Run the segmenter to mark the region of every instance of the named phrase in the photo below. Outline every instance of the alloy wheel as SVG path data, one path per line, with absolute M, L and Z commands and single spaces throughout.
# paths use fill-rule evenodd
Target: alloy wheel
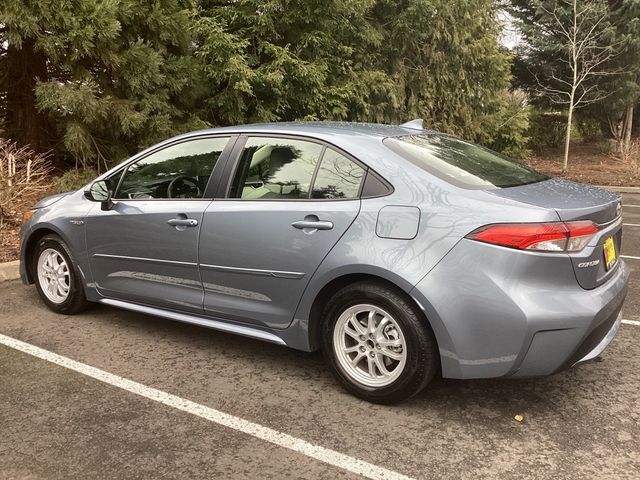
M 360 384 L 370 387 L 382 387 L 392 384 L 402 373 L 406 363 L 407 355 L 405 338 L 397 321 L 388 313 L 379 307 L 368 304 L 358 304 L 348 308 L 340 315 L 334 327 L 333 340 L 334 350 L 339 364 L 347 375 Z
M 37 268 L 38 279 L 43 293 L 51 302 L 58 304 L 62 303 L 68 298 L 70 289 L 70 273 L 68 264 L 62 255 L 56 250 L 52 248 L 47 248 L 41 252 L 38 259 Z

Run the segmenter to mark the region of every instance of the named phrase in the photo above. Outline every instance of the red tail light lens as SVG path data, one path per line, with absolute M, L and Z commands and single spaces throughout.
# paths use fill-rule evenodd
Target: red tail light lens
M 598 231 L 597 225 L 590 221 L 569 222 L 531 223 L 515 224 L 496 224 L 484 226 L 470 233 L 466 238 L 487 243 L 523 250 L 570 252 L 582 250 Z

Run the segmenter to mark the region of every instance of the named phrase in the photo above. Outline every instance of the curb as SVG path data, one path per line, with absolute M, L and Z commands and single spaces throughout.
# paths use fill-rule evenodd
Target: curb
M 640 187 L 636 187 L 628 186 L 630 187 L 622 186 L 606 186 L 598 185 L 595 187 L 622 193 L 640 193 Z
M 20 278 L 19 267 L 20 263 L 19 259 L 14 261 L 4 263 L 0 263 L 0 282 L 19 279 Z

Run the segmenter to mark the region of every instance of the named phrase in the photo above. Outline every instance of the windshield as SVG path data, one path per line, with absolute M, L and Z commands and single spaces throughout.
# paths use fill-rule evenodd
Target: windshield
M 541 181 L 549 178 L 509 158 L 485 148 L 445 135 L 425 134 L 385 138 L 384 144 L 392 150 L 427 171 L 456 185 L 467 188 L 503 188 L 517 186 Z

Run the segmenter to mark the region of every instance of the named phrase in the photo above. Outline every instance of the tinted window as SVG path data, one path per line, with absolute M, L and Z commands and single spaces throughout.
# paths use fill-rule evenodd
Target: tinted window
M 127 199 L 189 198 L 202 198 L 211 173 L 229 138 L 210 138 L 189 141 L 173 145 L 152 154 L 130 165 L 126 171 L 114 198 Z
M 361 197 L 366 198 L 382 196 L 390 194 L 392 190 L 377 174 L 369 170 L 366 175 L 362 189 L 361 193 Z
M 315 143 L 298 140 L 279 138 L 263 138 L 255 137 L 248 139 L 242 152 L 233 180 L 230 194 L 230 198 L 255 199 L 287 199 L 308 198 L 312 176 L 324 146 Z
M 455 184 L 472 188 L 493 187 L 510 187 L 532 183 L 544 180 L 548 177 L 533 170 L 493 151 L 449 136 L 423 134 L 386 138 L 383 143 L 392 150 L 428 171 Z
M 365 172 L 360 166 L 334 150 L 326 149 L 323 155 L 314 183 L 312 194 L 312 198 L 322 198 L 326 199 L 343 198 L 357 198 L 361 182 Z

